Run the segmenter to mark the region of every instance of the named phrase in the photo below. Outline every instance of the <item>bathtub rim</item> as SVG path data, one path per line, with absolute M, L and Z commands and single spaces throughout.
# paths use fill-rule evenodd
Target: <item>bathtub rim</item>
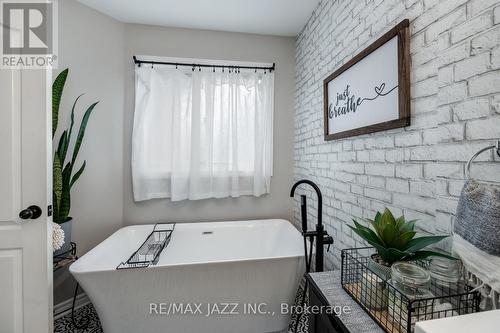
M 78 261 L 82 259 L 88 254 L 100 246 L 111 237 L 122 230 L 132 228 L 139 226 L 154 226 L 154 224 L 147 223 L 149 224 L 139 224 L 124 226 L 117 230 L 70 265 L 68 269 L 72 275 L 79 275 L 104 272 L 110 272 L 124 270 L 150 270 L 164 268 L 168 268 L 185 267 L 199 265 L 204 265 L 225 264 L 239 262 L 252 262 L 284 259 L 301 258 L 305 257 L 302 247 L 300 254 L 273 256 L 265 256 L 237 259 L 221 259 L 210 261 L 207 260 L 194 262 L 169 264 L 153 265 L 147 267 L 137 268 L 127 268 L 119 270 L 115 268 L 99 268 L 90 270 L 88 269 L 78 269 Z M 282 223 L 287 223 L 300 238 L 303 238 L 300 232 L 293 223 L 285 219 L 271 219 L 232 220 L 228 221 L 211 221 L 189 222 L 175 222 L 181 224 L 217 223 L 226 223 L 231 222 L 235 223 L 242 222 L 269 221 L 279 221 Z M 165 222 L 157 222 L 160 223 L 167 223 Z

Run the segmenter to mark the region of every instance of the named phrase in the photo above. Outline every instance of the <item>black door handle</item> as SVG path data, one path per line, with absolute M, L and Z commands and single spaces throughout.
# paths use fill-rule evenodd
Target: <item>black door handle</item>
M 35 205 L 33 205 L 23 210 L 19 213 L 19 217 L 22 219 L 36 219 L 40 217 L 42 213 L 42 211 L 40 207 Z

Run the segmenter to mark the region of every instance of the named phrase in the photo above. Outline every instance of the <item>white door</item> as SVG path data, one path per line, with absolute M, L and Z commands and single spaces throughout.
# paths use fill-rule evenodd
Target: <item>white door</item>
M 51 102 L 50 87 L 51 73 L 46 70 L 14 70 L 0 69 L 0 333 L 41 333 L 52 332 L 52 266 L 51 233 L 51 219 L 47 213 L 51 190 L 51 150 L 49 117 Z M 38 218 L 36 209 L 25 210 L 31 206 L 38 206 L 41 210 L 41 214 Z M 24 209 L 23 215 L 24 219 L 20 219 L 20 213 Z

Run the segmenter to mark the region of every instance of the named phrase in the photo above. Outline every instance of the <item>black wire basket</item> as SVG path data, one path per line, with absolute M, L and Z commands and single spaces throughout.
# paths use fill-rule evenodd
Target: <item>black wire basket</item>
M 431 279 L 430 287 L 423 293 L 410 296 L 397 289 L 390 279 L 384 278 L 382 274 L 375 272 L 369 268 L 368 262 L 371 255 L 375 253 L 374 247 L 345 249 L 341 251 L 342 264 L 341 269 L 341 283 L 343 288 L 377 323 L 385 332 L 394 333 L 414 332 L 415 322 L 420 321 L 448 317 L 476 312 L 479 310 L 480 294 L 470 286 L 461 281 L 454 283 L 442 283 Z M 414 262 L 423 267 L 427 265 L 426 261 Z
M 128 260 L 119 264 L 116 269 L 146 268 L 152 265 L 156 265 L 159 259 L 159 257 L 164 248 L 169 244 L 172 234 L 175 228 L 175 223 L 156 223 L 152 232 L 148 235 L 146 239 L 136 251 L 130 256 Z

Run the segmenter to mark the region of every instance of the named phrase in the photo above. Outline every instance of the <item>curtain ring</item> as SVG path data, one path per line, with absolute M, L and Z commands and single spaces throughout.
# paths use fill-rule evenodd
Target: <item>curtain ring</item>
M 199 71 L 201 71 L 201 66 L 199 66 Z
M 215 65 L 213 68 L 213 72 L 215 73 Z
M 177 63 L 175 68 L 178 69 L 178 65 Z

